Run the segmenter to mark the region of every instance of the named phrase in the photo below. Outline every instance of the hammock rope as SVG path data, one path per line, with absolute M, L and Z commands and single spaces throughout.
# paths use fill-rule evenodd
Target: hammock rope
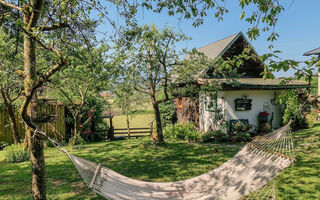
M 39 130 L 34 132 L 44 135 L 57 148 L 64 152 L 70 159 L 87 185 L 90 189 L 108 199 L 119 200 L 134 200 L 148 200 L 152 199 L 156 200 L 173 199 L 196 200 L 219 199 L 217 200 L 244 199 L 275 199 L 275 186 L 265 185 L 277 176 L 280 172 L 295 162 L 295 157 L 290 127 L 292 119 L 288 124 L 270 133 L 256 138 L 252 141 L 247 143 L 235 156 L 223 164 L 219 167 L 199 176 L 190 179 L 174 182 L 164 182 L 160 183 L 139 181 L 124 176 L 102 165 L 71 155 L 58 143 Z

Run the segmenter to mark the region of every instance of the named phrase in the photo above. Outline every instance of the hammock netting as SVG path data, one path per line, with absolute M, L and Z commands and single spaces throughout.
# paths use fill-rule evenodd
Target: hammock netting
M 90 189 L 106 198 L 110 200 L 154 200 L 173 199 L 196 200 L 207 200 L 211 199 L 224 200 L 249 199 L 275 199 L 275 187 L 271 184 L 265 185 L 277 176 L 283 170 L 289 166 L 295 161 L 294 154 L 293 143 L 290 130 L 290 123 L 283 127 L 263 136 L 259 137 L 248 143 L 232 158 L 219 167 L 202 175 L 190 179 L 174 182 L 166 182 L 158 183 L 141 181 L 132 179 L 119 174 L 112 170 L 99 164 L 71 155 L 63 149 L 63 151 L 67 154 Z

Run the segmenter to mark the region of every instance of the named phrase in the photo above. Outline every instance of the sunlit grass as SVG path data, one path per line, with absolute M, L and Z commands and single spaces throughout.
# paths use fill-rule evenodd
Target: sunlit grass
M 133 128 L 149 127 L 151 122 L 154 120 L 154 115 L 152 114 L 137 114 L 135 115 L 131 115 L 129 119 L 130 123 L 130 127 Z M 113 125 L 115 129 L 120 128 L 126 128 L 126 116 L 124 115 L 117 115 L 113 117 Z M 109 125 L 109 118 L 107 121 Z M 154 124 L 155 126 L 155 123 Z
M 241 147 L 241 145 L 213 144 L 209 145 L 189 143 L 173 141 L 167 141 L 167 144 L 162 146 L 145 146 L 144 139 L 139 139 L 102 142 L 87 144 L 85 149 L 77 150 L 70 150 L 72 154 L 101 164 L 127 176 L 140 180 L 161 182 L 166 181 L 174 181 L 186 179 L 199 175 L 217 167 L 232 157 Z M 276 178 L 277 199 L 302 199 L 320 199 L 320 127 L 317 123 L 314 128 L 294 133 L 295 149 L 297 161 L 294 166 L 287 169 Z M 53 148 L 48 148 L 45 150 L 46 162 L 47 184 L 48 199 L 104 199 L 96 195 L 91 191 L 86 186 L 71 162 L 66 155 Z M 2 154 L 0 151 L 0 199 L 15 199 L 20 200 L 31 199 L 31 170 L 29 161 L 17 164 L 8 164 L 3 162 Z
M 168 141 L 164 146 L 145 146 L 144 140 L 140 139 L 132 139 L 130 140 L 114 141 L 102 142 L 87 144 L 85 149 L 79 150 L 71 150 L 71 153 L 80 157 L 99 163 L 127 176 L 140 180 L 161 182 L 182 180 L 196 176 L 211 170 L 217 167 L 232 157 L 241 147 L 240 145 L 204 145 L 173 141 Z M 96 195 L 87 188 L 76 170 L 66 155 L 52 148 L 49 148 L 45 150 L 46 162 L 47 184 L 48 199 L 104 199 Z M 0 160 L 0 199 L 31 199 L 31 171 L 29 162 L 25 162 L 18 164 L 7 164 Z

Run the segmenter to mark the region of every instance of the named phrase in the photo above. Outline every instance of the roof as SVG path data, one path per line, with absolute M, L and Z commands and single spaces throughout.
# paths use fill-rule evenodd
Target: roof
M 253 53 L 257 56 L 259 55 L 258 54 L 250 43 L 242 32 L 237 33 L 220 40 L 214 42 L 203 47 L 197 48 L 197 50 L 205 55 L 209 58 L 211 59 L 215 59 L 226 54 L 233 45 L 235 45 L 239 38 L 240 38 L 247 44 L 252 47 Z M 258 70 L 257 74 L 260 74 L 264 67 L 263 66 L 264 64 L 260 59 L 261 65 L 257 64 L 254 69 L 253 68 L 250 72 L 254 73 Z M 195 78 L 201 77 L 206 73 L 207 73 L 209 69 L 205 69 L 195 73 L 194 73 L 192 77 Z M 191 57 L 190 56 L 189 54 L 182 58 L 187 60 Z M 174 80 L 177 79 L 177 75 L 173 73 L 172 77 Z M 241 69 L 239 68 L 240 71 L 247 70 L 245 69 Z M 253 77 L 261 77 L 256 75 Z M 249 61 L 244 61 L 247 62 L 251 62 Z M 241 67 L 244 68 L 245 66 Z M 260 69 L 255 69 L 258 68 Z
M 305 56 L 316 55 L 320 55 L 320 47 L 315 49 L 314 49 L 303 54 Z
M 286 80 L 285 79 L 279 78 L 272 79 L 254 78 L 240 78 L 235 81 L 236 84 L 234 85 L 230 83 L 230 79 L 229 81 L 225 79 L 198 79 L 198 83 L 202 85 L 207 83 L 211 83 L 215 81 L 217 81 L 219 84 L 222 90 L 243 89 L 264 89 L 264 90 L 268 89 L 272 90 L 277 89 L 290 89 L 301 88 L 305 88 L 309 87 L 309 85 L 306 81 L 296 80 L 291 80 L 286 82 L 282 84 L 282 82 Z
M 250 44 L 242 32 L 239 32 L 237 33 L 222 39 L 214 42 L 205 46 L 196 49 L 198 51 L 205 54 L 208 58 L 213 59 L 214 59 L 222 55 L 241 35 L 246 40 L 248 44 Z M 184 59 L 188 59 L 190 55 L 186 55 Z M 255 53 L 258 55 L 256 51 Z

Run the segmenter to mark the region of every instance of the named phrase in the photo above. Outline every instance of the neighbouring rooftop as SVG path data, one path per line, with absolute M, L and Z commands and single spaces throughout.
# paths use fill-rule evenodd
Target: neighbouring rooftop
M 306 56 L 315 55 L 320 55 L 320 47 L 315 49 L 314 49 L 307 52 L 302 55 Z

